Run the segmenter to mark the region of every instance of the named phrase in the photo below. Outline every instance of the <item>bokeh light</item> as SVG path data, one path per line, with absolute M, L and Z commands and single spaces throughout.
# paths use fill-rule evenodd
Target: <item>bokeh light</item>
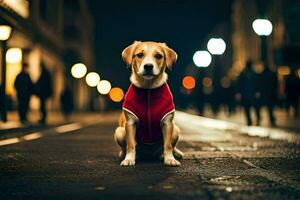
M 225 88 L 229 88 L 231 85 L 231 83 L 228 77 L 224 77 L 220 80 L 222 81 L 220 82 L 222 87 Z
M 194 64 L 198 67 L 208 67 L 210 64 L 212 59 L 210 53 L 207 51 L 196 51 L 193 57 Z
M 185 76 L 182 81 L 182 84 L 184 88 L 190 90 L 195 88 L 196 82 L 194 77 L 190 76 Z
M 10 26 L 6 25 L 0 25 L 0 41 L 4 41 L 8 40 L 11 34 L 12 28 Z
M 22 50 L 19 48 L 10 48 L 7 50 L 6 57 L 6 62 L 9 63 L 20 63 L 22 60 Z
M 284 76 L 289 75 L 291 72 L 290 68 L 287 66 L 280 66 L 278 69 L 278 74 Z
M 101 80 L 97 86 L 97 89 L 99 93 L 105 95 L 109 93 L 111 89 L 111 83 L 109 81 L 105 80 Z
M 221 55 L 225 52 L 226 48 L 226 44 L 224 40 L 220 38 L 212 38 L 208 41 L 207 48 L 211 54 L 216 55 Z
M 253 29 L 257 35 L 262 36 L 269 36 L 272 32 L 273 26 L 271 22 L 269 20 L 265 19 L 257 19 L 253 21 L 252 26 Z
M 121 102 L 124 97 L 124 93 L 122 89 L 118 87 L 115 87 L 111 89 L 109 93 L 109 96 L 112 101 L 117 102 Z
M 202 81 L 203 86 L 206 87 L 212 87 L 212 79 L 209 77 L 204 77 Z
M 88 85 L 88 86 L 92 87 L 96 87 L 100 81 L 100 76 L 95 72 L 91 72 L 87 74 L 86 78 L 86 82 Z
M 76 63 L 78 64 L 73 65 L 71 69 L 71 73 L 74 78 L 79 78 L 77 79 L 84 77 L 87 72 L 87 68 L 84 64 L 80 63 Z

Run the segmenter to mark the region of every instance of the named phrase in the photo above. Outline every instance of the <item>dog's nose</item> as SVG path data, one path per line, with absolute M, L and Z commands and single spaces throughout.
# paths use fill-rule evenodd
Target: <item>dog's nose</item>
M 145 64 L 144 67 L 145 71 L 152 71 L 153 69 L 153 65 L 151 64 Z

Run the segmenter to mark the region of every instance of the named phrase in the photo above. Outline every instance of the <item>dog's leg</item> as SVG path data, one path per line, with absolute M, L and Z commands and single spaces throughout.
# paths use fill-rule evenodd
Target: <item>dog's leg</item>
M 126 152 L 126 138 L 125 127 L 119 126 L 115 131 L 114 138 L 115 142 L 121 147 L 121 151 L 120 151 L 118 156 L 120 159 L 124 159 Z
M 175 159 L 173 153 L 173 146 L 172 141 L 176 142 L 174 143 L 176 146 L 177 141 L 173 140 L 173 134 L 175 126 L 174 123 L 174 113 L 171 113 L 163 119 L 162 124 L 162 130 L 164 138 L 164 161 L 165 165 L 170 166 L 179 166 L 180 164 L 180 162 Z M 178 141 L 178 137 L 177 135 L 177 139 Z M 174 139 L 176 139 L 175 137 Z
M 184 155 L 185 154 L 176 147 L 176 146 L 178 142 L 179 138 L 180 131 L 179 127 L 174 124 L 174 127 L 172 136 L 172 140 L 173 154 L 176 159 L 182 159 Z
M 135 150 L 136 142 L 135 138 L 136 130 L 136 126 L 137 120 L 132 114 L 125 112 L 126 121 L 125 125 L 125 129 L 126 147 L 126 154 L 125 159 L 121 162 L 121 166 L 131 166 L 135 165 L 136 153 L 136 148 Z

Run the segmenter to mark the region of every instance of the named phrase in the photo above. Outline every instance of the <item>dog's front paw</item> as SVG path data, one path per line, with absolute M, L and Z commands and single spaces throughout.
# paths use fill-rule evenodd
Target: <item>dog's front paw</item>
M 175 159 L 166 159 L 164 160 L 164 164 L 167 166 L 179 166 L 182 164 L 174 158 Z
M 124 159 L 121 163 L 120 165 L 123 166 L 134 166 L 135 164 L 135 159 Z
M 167 155 L 169 156 L 164 156 L 164 164 L 167 166 L 179 166 L 182 164 L 180 162 L 175 159 L 173 155 Z
M 120 165 L 123 166 L 131 166 L 135 165 L 135 151 L 131 152 L 128 152 L 125 157 L 125 158 L 121 163 Z

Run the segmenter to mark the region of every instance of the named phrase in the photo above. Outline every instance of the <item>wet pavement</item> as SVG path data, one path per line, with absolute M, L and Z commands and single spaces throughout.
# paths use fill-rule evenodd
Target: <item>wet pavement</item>
M 181 167 L 165 167 L 162 162 L 137 162 L 136 166 L 129 168 L 119 166 L 120 162 L 116 156 L 117 148 L 113 141 L 112 135 L 117 124 L 118 115 L 116 113 L 96 116 L 94 120 L 78 120 L 69 124 L 60 125 L 37 130 L 28 130 L 19 134 L 15 133 L 1 133 L 0 144 L 0 199 L 153 199 L 274 199 L 300 199 L 300 142 L 298 134 L 277 129 L 257 129 L 257 127 L 245 127 L 232 123 L 228 124 L 221 121 L 198 117 L 178 112 L 176 120 L 182 131 L 179 147 L 185 154 Z

